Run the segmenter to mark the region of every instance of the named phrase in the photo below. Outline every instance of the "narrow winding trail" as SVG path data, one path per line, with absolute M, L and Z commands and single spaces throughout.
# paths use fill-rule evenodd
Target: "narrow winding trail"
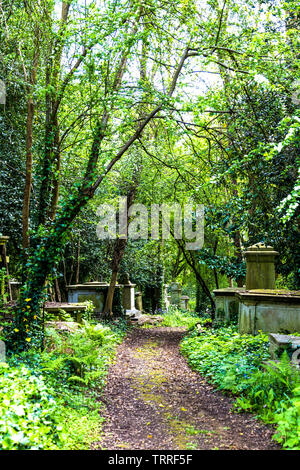
M 94 449 L 124 450 L 129 449 L 181 450 L 185 449 L 206 450 L 267 450 L 280 448 L 272 441 L 272 431 L 254 419 L 253 415 L 231 412 L 233 400 L 214 389 L 197 373 L 192 371 L 179 351 L 179 344 L 184 334 L 184 328 L 157 327 L 159 328 L 135 328 L 119 347 L 115 363 L 110 369 L 104 399 L 107 404 L 106 415 L 106 423 L 103 428 L 103 437 L 101 441 L 93 444 Z

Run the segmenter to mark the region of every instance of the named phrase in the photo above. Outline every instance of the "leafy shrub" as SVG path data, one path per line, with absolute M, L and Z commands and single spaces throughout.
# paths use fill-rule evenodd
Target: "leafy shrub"
M 283 354 L 279 362 L 269 361 L 268 344 L 268 337 L 261 333 L 256 336 L 238 334 L 235 327 L 225 327 L 208 329 L 199 327 L 181 342 L 181 349 L 191 367 L 206 376 L 208 380 L 219 388 L 238 395 L 235 405 L 236 409 L 254 412 L 266 422 L 277 424 L 277 431 L 274 438 L 285 447 L 291 449 L 300 449 L 300 378 L 299 371 L 291 365 L 287 353 Z
M 101 324 L 93 325 L 84 321 L 83 326 L 79 328 L 72 333 L 68 332 L 63 332 L 59 333 L 51 328 L 47 330 L 47 342 L 50 352 L 43 354 L 43 369 L 45 373 L 49 373 L 55 376 L 58 372 L 62 379 L 75 383 L 92 386 L 98 381 L 98 387 L 103 381 L 108 365 L 114 352 L 115 345 L 119 342 L 120 338 L 107 326 Z
M 55 401 L 49 393 L 42 377 L 36 377 L 25 367 L 16 368 L 10 367 L 6 364 L 0 364 L 0 448 L 6 450 L 49 449 L 56 447 L 61 442 L 61 431 L 55 418 L 55 414 L 57 406 Z

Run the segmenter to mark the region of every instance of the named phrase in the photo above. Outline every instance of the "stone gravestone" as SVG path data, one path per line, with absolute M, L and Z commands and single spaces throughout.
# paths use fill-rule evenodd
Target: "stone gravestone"
M 142 297 L 142 293 L 143 292 L 139 291 L 135 293 L 135 306 L 137 310 L 141 312 L 143 311 Z
M 0 362 L 6 362 L 6 349 L 5 342 L 1 340 L 0 341 Z
M 181 290 L 182 290 L 180 285 L 174 282 L 175 283 L 172 283 L 170 287 L 171 291 L 170 293 L 171 295 L 171 304 L 174 305 L 179 306 L 180 304 L 181 294 Z

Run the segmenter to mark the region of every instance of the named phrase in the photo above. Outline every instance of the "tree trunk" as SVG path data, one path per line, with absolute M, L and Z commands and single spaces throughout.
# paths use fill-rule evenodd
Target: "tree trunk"
M 53 187 L 50 207 L 49 218 L 52 220 L 54 220 L 56 213 L 58 200 L 59 196 L 60 176 L 61 157 L 60 152 L 60 142 L 58 122 L 56 117 L 54 125 L 56 130 L 54 141 L 55 169 L 53 180 Z
M 115 288 L 117 281 L 117 277 L 122 259 L 124 255 L 127 243 L 127 239 L 122 239 L 118 238 L 115 242 L 113 254 L 112 265 L 112 274 L 108 291 L 103 312 L 105 316 L 113 316 L 113 301 Z M 135 174 L 133 177 L 133 186 L 131 186 L 127 195 L 127 212 L 134 199 L 138 183 Z M 127 217 L 127 229 L 128 227 L 129 221 Z
M 195 274 L 196 280 L 200 285 L 203 291 L 210 301 L 212 312 L 211 316 L 213 320 L 215 317 L 215 302 L 206 283 L 205 282 L 196 266 L 196 264 L 192 252 L 189 252 L 185 249 L 183 240 L 175 239 L 182 252 L 183 255 L 187 263 L 191 268 Z
M 62 302 L 62 299 L 60 290 L 58 280 L 56 277 L 54 284 L 55 295 L 56 299 L 58 302 Z
M 5 269 L 7 277 L 7 287 L 9 295 L 9 300 L 12 301 L 12 293 L 10 284 L 9 279 L 9 273 L 7 259 L 6 252 L 6 248 L 5 243 L 4 245 L 0 245 L 0 261 L 1 261 L 0 266 L 1 268 L 1 264 Z

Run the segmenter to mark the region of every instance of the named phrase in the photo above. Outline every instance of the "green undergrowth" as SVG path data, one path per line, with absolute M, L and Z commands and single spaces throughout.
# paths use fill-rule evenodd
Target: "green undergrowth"
M 206 377 L 208 381 L 225 392 L 234 394 L 236 398 L 234 407 L 236 411 L 246 411 L 255 413 L 264 422 L 275 425 L 276 429 L 274 439 L 287 449 L 300 450 L 300 372 L 291 364 L 287 353 L 283 353 L 279 361 L 271 361 L 268 349 L 268 336 L 261 333 L 255 336 L 238 334 L 237 328 L 233 326 L 206 328 L 204 322 L 200 321 L 194 329 L 181 343 L 181 351 L 186 357 L 190 366 Z
M 101 410 L 103 405 L 101 401 L 101 391 L 104 385 L 109 364 L 113 361 L 117 345 L 121 342 L 126 332 L 126 322 L 114 322 L 93 324 L 86 322 L 74 331 L 46 328 L 45 350 L 41 352 L 31 350 L 18 355 L 9 355 L 8 364 L 0 366 L 0 448 L 9 450 L 46 449 L 88 449 L 93 441 L 97 439 L 101 430 Z
M 185 327 L 189 329 L 193 328 L 199 321 L 199 316 L 191 311 L 186 310 L 182 310 L 172 307 L 170 307 L 167 312 L 162 314 L 163 319 L 162 326 L 173 327 Z

